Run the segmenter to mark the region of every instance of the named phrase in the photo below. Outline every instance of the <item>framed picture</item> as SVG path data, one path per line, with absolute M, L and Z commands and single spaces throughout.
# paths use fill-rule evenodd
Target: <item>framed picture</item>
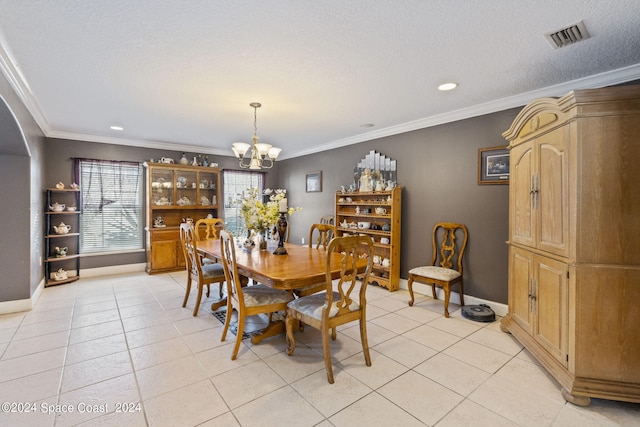
M 306 174 L 306 192 L 322 192 L 322 171 L 311 172 Z
M 478 185 L 499 184 L 509 184 L 510 168 L 510 164 L 509 153 L 506 147 L 491 147 L 489 148 L 482 148 L 478 150 Z

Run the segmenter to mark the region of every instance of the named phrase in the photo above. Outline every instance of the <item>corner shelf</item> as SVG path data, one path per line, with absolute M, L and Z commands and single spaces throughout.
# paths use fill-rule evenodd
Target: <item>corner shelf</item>
M 44 232 L 45 248 L 44 255 L 45 287 L 59 285 L 75 281 L 80 278 L 80 257 L 79 253 L 80 245 L 80 190 L 74 189 L 66 189 L 50 188 L 45 190 L 46 194 L 45 211 L 45 224 L 46 228 Z M 72 203 L 76 207 L 76 211 L 53 211 L 48 208 L 56 203 L 65 204 L 65 208 Z M 61 234 L 54 233 L 54 227 L 58 221 L 71 227 L 75 231 Z M 63 245 L 68 248 L 66 256 L 56 256 L 55 248 Z M 55 273 L 63 269 L 68 273 L 66 278 L 61 280 L 55 279 Z

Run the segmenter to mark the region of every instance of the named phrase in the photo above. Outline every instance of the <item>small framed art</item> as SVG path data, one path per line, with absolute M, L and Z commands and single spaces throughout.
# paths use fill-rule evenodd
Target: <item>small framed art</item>
M 306 192 L 322 192 L 322 171 L 311 172 L 306 174 Z
M 501 184 L 509 184 L 510 166 L 509 152 L 506 147 L 491 147 L 489 148 L 480 148 L 478 151 L 478 185 Z

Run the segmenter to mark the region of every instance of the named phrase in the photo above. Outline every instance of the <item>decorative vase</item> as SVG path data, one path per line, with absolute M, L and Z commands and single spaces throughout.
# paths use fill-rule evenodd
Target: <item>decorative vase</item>
M 182 156 L 179 162 L 182 165 L 188 165 L 189 163 L 189 161 L 186 156 L 186 153 L 182 153 Z
M 260 250 L 266 250 L 267 248 L 267 231 L 265 230 L 261 230 L 260 233 L 260 240 L 259 244 Z

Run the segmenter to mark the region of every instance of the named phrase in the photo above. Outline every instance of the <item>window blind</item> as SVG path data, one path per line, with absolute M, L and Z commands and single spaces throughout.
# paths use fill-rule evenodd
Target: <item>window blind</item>
M 141 163 L 86 159 L 76 159 L 76 174 L 81 190 L 82 205 L 80 247 L 80 253 L 89 253 L 133 250 L 143 248 L 143 169 Z
M 225 228 L 235 236 L 241 236 L 246 235 L 246 228 L 241 211 L 241 206 L 237 201 L 241 198 L 248 188 L 258 188 L 262 194 L 264 186 L 264 172 L 257 172 L 230 170 L 223 170 L 223 189 L 224 211 Z

